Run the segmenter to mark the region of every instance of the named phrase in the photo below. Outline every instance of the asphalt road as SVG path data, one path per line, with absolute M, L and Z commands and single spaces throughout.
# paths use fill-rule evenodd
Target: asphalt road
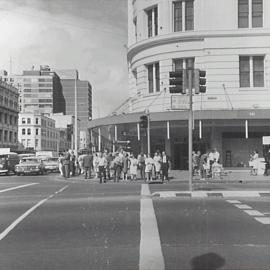
M 86 269 L 101 270 L 105 269 L 122 270 L 136 269 L 143 270 L 183 269 L 200 270 L 229 269 L 257 270 L 269 269 L 270 261 L 270 198 L 181 198 L 171 197 L 165 198 L 151 197 L 150 194 L 157 191 L 176 190 L 185 190 L 188 184 L 175 182 L 162 185 L 142 185 L 142 183 L 108 183 L 100 185 L 97 181 L 71 178 L 68 182 L 56 175 L 51 174 L 46 176 L 0 177 L 0 270 L 31 270 Z M 216 184 L 206 184 L 200 189 L 241 189 L 248 184 L 233 183 L 232 186 Z M 258 189 L 258 185 L 249 184 L 248 189 Z M 270 190 L 270 185 L 266 184 L 260 188 Z

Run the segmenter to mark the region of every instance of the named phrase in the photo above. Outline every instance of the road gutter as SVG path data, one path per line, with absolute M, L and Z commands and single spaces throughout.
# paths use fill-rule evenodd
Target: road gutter
M 67 185 L 62 188 L 39 202 L 28 210 L 18 218 L 3 231 L 0 235 L 0 241 L 4 239 L 13 229 L 29 215 L 40 206 L 50 199 L 54 197 L 56 195 L 65 190 L 68 186 L 69 185 Z
M 140 255 L 139 270 L 164 270 L 165 268 L 164 258 L 162 252 L 161 243 L 159 234 L 158 227 L 152 200 L 151 195 L 148 184 L 142 184 L 141 193 L 142 196 L 140 204 L 140 220 L 141 228 L 140 251 Z

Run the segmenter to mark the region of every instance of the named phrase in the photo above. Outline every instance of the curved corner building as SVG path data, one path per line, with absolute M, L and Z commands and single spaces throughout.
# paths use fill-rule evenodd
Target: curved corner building
M 187 68 L 188 64 L 197 69 L 206 70 L 207 88 L 206 93 L 193 96 L 194 124 L 193 148 L 203 152 L 214 147 L 221 153 L 221 160 L 224 166 L 242 166 L 248 163 L 249 155 L 256 148 L 262 156 L 264 148 L 261 137 L 270 135 L 270 63 L 270 1 L 260 0 L 128 0 L 128 33 L 129 99 L 118 107 L 113 115 L 105 118 L 92 121 L 91 126 L 92 141 L 99 148 L 110 146 L 113 141 L 123 141 L 130 140 L 132 149 L 136 153 L 147 150 L 146 131 L 136 127 L 141 115 L 146 111 L 150 111 L 151 129 L 151 152 L 165 149 L 172 158 L 173 167 L 177 169 L 187 169 L 188 151 L 188 135 L 187 126 L 188 114 L 186 110 L 188 106 L 188 98 L 185 94 L 177 97 L 169 92 L 169 72 Z

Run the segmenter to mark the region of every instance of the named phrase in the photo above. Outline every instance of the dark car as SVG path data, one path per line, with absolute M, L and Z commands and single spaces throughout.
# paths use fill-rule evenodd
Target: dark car
M 17 175 L 34 174 L 45 174 L 46 172 L 45 166 L 43 162 L 40 158 L 34 157 L 24 157 L 26 158 L 22 158 L 19 164 L 15 166 L 15 171 Z
M 0 154 L 0 174 L 4 174 L 8 175 L 11 172 L 15 173 L 15 167 L 19 162 L 19 158 L 18 154 L 11 152 L 4 154 Z

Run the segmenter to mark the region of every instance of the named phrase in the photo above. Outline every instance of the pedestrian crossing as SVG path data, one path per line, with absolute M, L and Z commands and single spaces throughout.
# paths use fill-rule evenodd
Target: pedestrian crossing
M 244 204 L 240 201 L 236 200 L 226 200 L 226 201 L 242 211 L 253 218 L 258 222 L 265 225 L 270 225 L 270 217 L 267 217 L 266 214 L 259 211 L 246 204 Z

